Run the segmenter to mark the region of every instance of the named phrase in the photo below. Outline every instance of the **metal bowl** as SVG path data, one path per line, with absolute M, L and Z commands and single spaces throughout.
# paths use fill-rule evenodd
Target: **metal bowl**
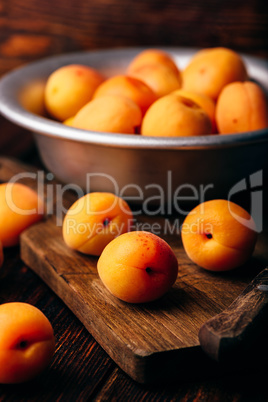
M 87 64 L 99 70 L 107 76 L 122 72 L 130 61 L 143 48 L 129 48 L 84 52 L 55 56 L 32 63 L 9 73 L 0 80 L 0 112 L 7 118 L 16 124 L 32 131 L 43 163 L 57 178 L 75 189 L 81 188 L 85 191 L 112 191 L 134 203 L 143 203 L 144 208 L 151 203 L 171 206 L 180 202 L 216 198 L 227 198 L 244 179 L 257 172 L 267 168 L 268 160 L 268 129 L 239 134 L 167 138 L 93 132 L 73 128 L 35 114 L 25 109 L 21 95 L 25 89 L 34 82 L 40 81 L 44 83 L 49 75 L 60 66 L 73 63 Z M 242 55 L 251 78 L 259 83 L 268 91 L 268 62 L 248 55 Z M 180 68 L 184 68 L 197 49 L 163 48 L 172 55 Z

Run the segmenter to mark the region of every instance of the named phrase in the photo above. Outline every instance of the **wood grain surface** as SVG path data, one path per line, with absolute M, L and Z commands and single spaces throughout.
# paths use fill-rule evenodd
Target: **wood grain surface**
M 238 0 L 214 1 L 210 0 L 186 2 L 182 0 L 125 2 L 105 0 L 82 1 L 44 0 L 0 0 L 0 75 L 23 64 L 48 56 L 64 52 L 137 45 L 151 46 L 166 45 L 203 47 L 208 46 L 228 46 L 242 52 L 268 58 L 268 12 L 266 2 L 262 0 Z M 178 375 L 173 383 L 168 385 L 157 384 L 153 386 L 135 382 L 115 364 L 75 316 L 47 285 L 20 260 L 20 248 L 5 249 L 5 261 L 0 273 L 0 302 L 21 301 L 36 305 L 48 316 L 54 328 L 56 339 L 56 352 L 51 365 L 45 372 L 30 383 L 13 385 L 0 385 L 0 400 L 5 402 L 76 401 L 113 401 L 120 402 L 155 401 L 172 401 L 266 402 L 268 398 L 267 384 L 267 367 L 255 366 L 246 370 L 222 373 L 218 369 L 207 376 L 204 369 L 196 379 L 193 374 L 186 382 Z M 42 167 L 31 134 L 0 117 L 0 155 L 15 157 L 22 161 Z M 264 266 L 268 258 L 266 237 L 261 235 L 251 264 L 257 267 Z M 253 273 L 248 269 L 244 272 L 249 281 Z M 7 167 L 0 172 L 7 174 Z
M 239 296 L 235 299 L 229 307 L 203 324 L 199 332 L 199 339 L 202 349 L 215 360 L 221 362 L 223 361 L 231 363 L 237 361 L 243 362 L 251 357 L 251 360 L 258 359 L 259 355 L 267 356 L 268 344 L 267 346 L 268 323 L 268 267 L 258 274 Z
M 60 225 L 56 225 L 55 215 L 52 215 L 39 224 L 32 226 L 21 235 L 21 259 L 36 272 L 75 314 L 97 341 L 119 366 L 134 379 L 140 382 L 151 382 L 169 380 L 178 376 L 186 378 L 197 374 L 206 368 L 207 371 L 215 370 L 215 365 L 205 355 L 199 346 L 198 333 L 203 323 L 226 308 L 237 297 L 250 281 L 267 262 L 266 256 L 262 254 L 261 246 L 257 245 L 254 257 L 247 265 L 231 273 L 215 274 L 202 270 L 190 261 L 185 254 L 178 235 L 163 236 L 173 249 L 179 261 L 179 275 L 176 283 L 168 294 L 156 302 L 140 305 L 135 305 L 122 302 L 114 297 L 105 289 L 98 276 L 96 269 L 97 258 L 80 254 L 70 249 L 64 244 Z M 34 172 L 36 170 L 8 159 L 0 158 L 0 180 L 6 181 L 19 172 Z M 155 221 L 163 228 L 164 217 L 152 218 L 141 216 L 140 220 L 152 225 Z M 74 196 L 65 192 L 65 204 L 66 209 L 74 200 Z M 30 177 L 20 181 L 34 188 L 38 184 Z
M 73 51 L 90 50 L 100 48 L 134 46 L 191 46 L 195 47 L 220 46 L 230 47 L 241 52 L 247 52 L 260 56 L 267 57 L 268 53 L 268 14 L 266 2 L 261 0 L 251 0 L 245 1 L 237 0 L 215 1 L 211 0 L 186 2 L 182 0 L 134 1 L 106 0 L 77 1 L 53 0 L 40 1 L 32 0 L 0 0 L 0 75 L 22 64 L 50 55 Z

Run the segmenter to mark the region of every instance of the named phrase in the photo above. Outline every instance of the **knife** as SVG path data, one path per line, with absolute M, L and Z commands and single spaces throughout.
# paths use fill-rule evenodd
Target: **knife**
M 219 362 L 226 363 L 241 364 L 242 361 L 246 361 L 259 359 L 268 349 L 268 268 L 264 268 L 235 300 L 230 306 L 220 313 L 203 324 L 198 334 L 201 347 L 211 358 Z

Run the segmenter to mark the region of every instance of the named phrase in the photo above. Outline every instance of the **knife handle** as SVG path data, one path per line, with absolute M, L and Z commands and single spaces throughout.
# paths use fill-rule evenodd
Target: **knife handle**
M 268 344 L 268 267 L 258 275 L 234 301 L 229 307 L 203 324 L 199 331 L 199 339 L 202 349 L 211 357 L 215 360 L 221 362 L 226 363 L 258 358 L 260 354 L 263 354 L 265 346 Z

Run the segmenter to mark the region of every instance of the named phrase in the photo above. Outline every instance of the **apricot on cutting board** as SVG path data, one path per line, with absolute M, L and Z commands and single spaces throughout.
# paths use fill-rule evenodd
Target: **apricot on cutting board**
M 36 192 L 27 186 L 20 183 L 8 183 L 0 184 L 0 240 L 2 243 L 3 247 L 7 247 L 17 245 L 19 242 L 19 237 L 23 230 L 24 230 L 31 225 L 39 221 L 43 218 L 44 210 L 43 201 L 41 200 Z
M 42 372 L 50 363 L 54 353 L 55 347 L 55 340 L 52 326 L 46 316 L 37 308 L 27 303 L 13 302 L 0 304 L 0 321 L 1 325 L 0 334 L 0 383 L 10 384 L 24 382 L 30 380 Z
M 117 236 L 130 230 L 133 220 L 133 214 L 127 203 L 121 198 L 111 193 L 99 192 L 96 192 L 87 194 L 76 201 L 69 209 L 64 219 L 62 228 L 64 242 L 71 248 L 86 254 L 99 256 L 107 244 Z
M 217 199 L 202 203 L 193 209 L 186 217 L 183 223 L 181 232 L 182 242 L 186 253 L 191 260 L 201 267 L 213 271 L 227 271 L 242 265 L 249 259 L 253 252 L 257 238 L 254 221 L 248 212 L 238 205 L 228 200 Z
M 178 261 L 171 247 L 161 238 L 149 232 L 141 231 L 134 231 L 121 235 L 108 244 L 103 251 L 98 261 L 97 267 L 100 278 L 108 290 L 116 297 L 126 302 L 133 303 L 142 303 L 152 301 L 157 299 L 164 295 L 172 286 L 176 280 L 178 272 Z

